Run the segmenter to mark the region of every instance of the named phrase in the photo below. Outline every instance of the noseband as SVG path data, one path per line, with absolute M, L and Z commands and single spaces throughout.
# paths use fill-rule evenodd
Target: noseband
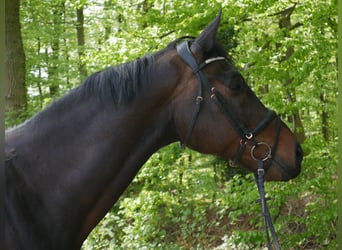
M 280 249 L 278 241 L 272 222 L 266 202 L 264 187 L 264 174 L 265 168 L 270 166 L 271 161 L 266 165 L 263 164 L 268 160 L 272 160 L 276 151 L 278 145 L 281 126 L 281 121 L 274 111 L 269 110 L 267 114 L 253 130 L 247 129 L 239 122 L 235 114 L 230 109 L 225 99 L 213 86 L 205 76 L 201 70 L 207 65 L 217 61 L 227 60 L 225 57 L 215 57 L 206 60 L 202 63 L 198 65 L 189 47 L 190 43 L 189 40 L 177 45 L 177 52 L 181 57 L 191 68 L 193 72 L 197 77 L 199 82 L 196 100 L 196 110 L 193 117 L 190 128 L 187 133 L 185 139 L 182 143 L 182 147 L 185 147 L 189 141 L 198 117 L 203 99 L 202 90 L 204 85 L 209 90 L 211 98 L 226 116 L 240 137 L 240 144 L 234 159 L 232 162 L 234 166 L 238 163 L 249 141 L 253 144 L 250 151 L 250 155 L 252 159 L 258 162 L 258 167 L 257 172 L 255 175 L 257 185 L 260 196 L 260 201 L 265 224 L 265 228 L 268 246 L 268 249 L 272 249 L 268 228 L 271 232 L 275 248 L 276 249 Z M 258 142 L 255 137 L 271 123 L 276 117 L 277 119 L 276 137 L 273 146 L 273 151 L 269 144 L 265 142 Z M 263 148 L 267 151 L 264 156 L 257 156 L 255 151 L 259 147 Z

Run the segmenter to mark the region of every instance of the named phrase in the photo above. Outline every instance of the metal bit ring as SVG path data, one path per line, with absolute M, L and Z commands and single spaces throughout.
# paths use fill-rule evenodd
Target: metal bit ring
M 271 148 L 267 143 L 263 142 L 257 142 L 256 144 L 252 146 L 250 153 L 253 160 L 254 159 L 256 161 L 261 161 L 263 162 L 271 158 Z M 261 145 L 263 145 L 267 148 L 267 152 L 264 158 L 259 159 L 259 158 L 255 156 L 254 152 L 257 147 Z

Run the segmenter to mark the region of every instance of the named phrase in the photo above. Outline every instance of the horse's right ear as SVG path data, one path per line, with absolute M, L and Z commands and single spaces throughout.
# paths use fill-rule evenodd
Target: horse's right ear
M 202 56 L 204 52 L 208 51 L 213 48 L 213 47 L 215 43 L 217 31 L 220 23 L 222 13 L 221 9 L 216 17 L 202 32 L 194 41 L 191 46 L 191 50 L 194 54 L 198 56 Z

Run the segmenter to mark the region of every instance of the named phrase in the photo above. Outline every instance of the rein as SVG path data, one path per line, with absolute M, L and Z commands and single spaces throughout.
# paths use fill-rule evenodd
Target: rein
M 280 250 L 280 246 L 272 221 L 266 201 L 267 200 L 265 196 L 264 185 L 264 171 L 262 159 L 258 161 L 258 167 L 256 175 L 255 173 L 255 178 L 257 186 L 259 192 L 260 200 L 256 200 L 261 203 L 262 217 L 263 215 L 264 220 L 265 230 L 267 242 L 267 246 L 269 250 L 273 249 L 269 234 L 269 230 L 271 233 L 275 249 Z
M 209 89 L 210 93 L 210 97 L 220 109 L 227 116 L 235 130 L 240 135 L 240 144 L 232 164 L 237 164 L 246 148 L 247 143 L 251 141 L 252 145 L 250 152 L 251 158 L 258 162 L 258 169 L 255 178 L 259 193 L 263 218 L 264 216 L 265 230 L 267 239 L 268 249 L 272 249 L 272 245 L 269 234 L 269 230 L 270 230 L 276 250 L 280 250 L 280 247 L 268 209 L 265 196 L 264 185 L 264 178 L 265 168 L 269 167 L 272 159 L 274 156 L 279 141 L 279 137 L 281 126 L 281 121 L 274 111 L 270 110 L 260 123 L 252 130 L 247 129 L 239 122 L 234 113 L 230 110 L 225 99 L 213 86 L 205 76 L 201 70 L 206 66 L 214 62 L 226 60 L 226 57 L 216 57 L 205 60 L 204 62 L 198 65 L 190 49 L 190 43 L 188 40 L 177 45 L 177 51 L 185 63 L 189 65 L 196 76 L 197 76 L 199 84 L 196 99 L 196 107 L 191 124 L 184 141 L 181 144 L 183 148 L 187 145 L 190 139 L 198 117 L 203 99 L 203 85 Z M 277 120 L 276 138 L 272 150 L 270 145 L 265 142 L 258 142 L 255 137 L 259 133 L 269 125 L 276 117 Z M 255 156 L 255 149 L 258 147 L 263 147 L 266 149 L 266 153 L 262 158 Z M 268 164 L 264 165 L 265 161 Z

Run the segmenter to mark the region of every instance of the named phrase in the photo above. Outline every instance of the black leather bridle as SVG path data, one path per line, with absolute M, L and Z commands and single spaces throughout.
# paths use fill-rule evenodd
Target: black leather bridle
M 264 187 L 264 173 L 266 169 L 270 164 L 278 145 L 281 126 L 281 121 L 274 111 L 269 110 L 265 118 L 261 120 L 255 128 L 251 130 L 244 127 L 238 120 L 235 114 L 230 109 L 224 97 L 216 90 L 203 73 L 202 70 L 207 65 L 217 61 L 228 60 L 224 57 L 216 57 L 205 60 L 202 64 L 198 64 L 190 49 L 190 41 L 185 41 L 177 45 L 177 51 L 185 63 L 190 66 L 193 72 L 197 77 L 199 82 L 196 100 L 196 108 L 190 127 L 184 140 L 181 147 L 185 147 L 188 143 L 190 139 L 198 117 L 203 99 L 203 85 L 210 91 L 210 97 L 227 117 L 237 133 L 240 135 L 240 145 L 233 161 L 234 164 L 238 163 L 242 155 L 246 148 L 247 143 L 251 141 L 252 145 L 250 152 L 251 158 L 258 162 L 258 168 L 255 176 L 260 196 L 260 200 L 265 223 L 266 232 L 268 244 L 268 248 L 272 250 L 272 245 L 269 238 L 268 231 L 268 226 L 270 230 L 276 250 L 280 248 L 271 219 L 266 202 Z M 269 144 L 265 142 L 258 142 L 255 137 L 271 123 L 275 119 L 277 119 L 276 137 L 273 146 L 273 151 Z M 261 157 L 255 156 L 255 149 L 258 147 L 264 147 L 266 150 L 266 154 Z M 267 165 L 263 164 L 268 161 Z
M 253 130 L 245 128 L 238 120 L 235 114 L 231 110 L 224 97 L 213 86 L 205 76 L 202 71 L 204 67 L 214 62 L 219 61 L 226 60 L 226 57 L 215 57 L 206 60 L 202 63 L 198 65 L 190 49 L 190 41 L 185 41 L 177 46 L 177 52 L 186 63 L 192 68 L 193 72 L 197 77 L 199 81 L 197 97 L 196 98 L 196 109 L 191 124 L 184 141 L 182 143 L 183 147 L 187 145 L 190 139 L 198 117 L 203 99 L 202 90 L 204 85 L 210 92 L 211 98 L 225 115 L 226 115 L 232 125 L 240 138 L 240 145 L 233 162 L 238 163 L 245 149 L 248 142 L 252 143 L 252 147 L 250 153 L 253 160 L 264 162 L 272 158 L 276 150 L 278 144 L 281 125 L 281 121 L 274 111 L 270 110 L 268 112 L 264 119 L 260 121 L 258 125 Z M 271 123 L 276 117 L 278 121 L 275 142 L 272 150 L 268 143 L 264 142 L 258 142 L 255 137 Z M 267 149 L 267 153 L 262 158 L 255 156 L 255 150 L 258 146 L 262 146 Z

